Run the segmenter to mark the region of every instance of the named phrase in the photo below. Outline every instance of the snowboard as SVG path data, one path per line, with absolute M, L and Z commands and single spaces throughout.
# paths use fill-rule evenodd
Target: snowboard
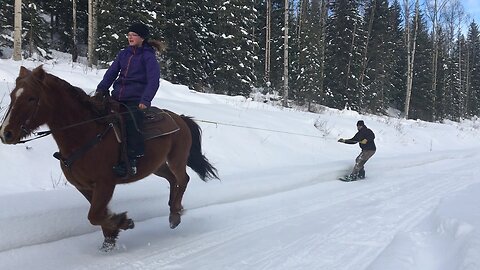
M 348 176 L 341 176 L 343 177 L 339 177 L 338 180 L 345 182 L 352 182 L 362 180 L 366 179 L 364 178 L 358 178 L 357 176 L 357 179 L 353 180 L 348 179 Z

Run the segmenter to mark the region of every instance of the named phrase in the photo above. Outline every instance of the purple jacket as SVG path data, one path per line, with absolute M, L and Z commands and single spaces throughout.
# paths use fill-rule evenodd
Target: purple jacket
M 160 67 L 155 55 L 154 49 L 150 45 L 146 44 L 141 47 L 134 47 L 130 46 L 120 51 L 114 61 L 106 72 L 102 80 L 97 87 L 97 92 L 107 92 L 113 82 L 112 98 L 121 102 L 124 101 L 136 101 L 150 107 L 151 102 L 157 91 L 159 86 L 160 72 Z

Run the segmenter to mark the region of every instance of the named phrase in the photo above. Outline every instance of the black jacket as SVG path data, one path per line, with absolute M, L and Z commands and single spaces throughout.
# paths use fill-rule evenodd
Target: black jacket
M 360 147 L 363 150 L 376 150 L 376 146 L 374 142 L 375 136 L 375 135 L 372 130 L 369 129 L 365 126 L 363 126 L 355 135 L 353 138 L 345 140 L 344 142 L 348 144 L 353 144 L 358 143 Z M 361 141 L 363 140 L 366 139 L 368 143 L 364 144 L 359 143 Z

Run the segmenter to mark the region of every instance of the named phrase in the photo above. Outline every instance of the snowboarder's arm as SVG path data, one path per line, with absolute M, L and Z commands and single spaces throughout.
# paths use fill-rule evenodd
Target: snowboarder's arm
M 355 141 L 351 139 L 345 139 L 341 138 L 337 141 L 340 142 L 347 144 L 355 144 L 359 142 L 357 141 Z

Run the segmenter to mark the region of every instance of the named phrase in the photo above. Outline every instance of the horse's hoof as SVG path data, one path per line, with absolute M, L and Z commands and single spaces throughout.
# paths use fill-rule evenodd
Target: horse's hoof
M 181 222 L 181 215 L 178 213 L 171 213 L 169 217 L 170 228 L 173 229 L 177 227 Z
M 113 250 L 115 248 L 116 244 L 116 239 L 113 237 L 106 237 L 100 249 L 101 252 L 109 252 Z
M 133 229 L 135 225 L 133 220 L 129 218 L 127 219 L 126 219 L 123 223 L 121 227 L 121 229 L 125 230 L 129 229 Z
M 133 229 L 135 225 L 133 220 L 127 217 L 127 212 L 124 212 L 120 214 L 115 214 L 112 218 L 112 219 L 116 225 L 117 223 L 118 229 L 126 230 L 129 229 Z

